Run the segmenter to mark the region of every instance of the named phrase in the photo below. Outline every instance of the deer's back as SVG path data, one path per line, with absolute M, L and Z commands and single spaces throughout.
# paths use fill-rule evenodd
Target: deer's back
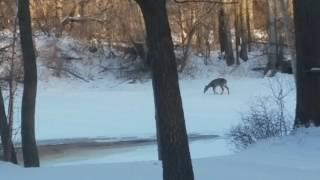
M 223 78 L 218 78 L 213 80 L 212 80 L 209 85 L 213 86 L 222 85 L 226 84 L 227 82 L 227 80 Z

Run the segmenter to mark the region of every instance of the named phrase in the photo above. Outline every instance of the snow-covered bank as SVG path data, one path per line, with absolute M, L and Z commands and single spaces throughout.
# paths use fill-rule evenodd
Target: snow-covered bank
M 320 176 L 319 156 L 320 142 L 320 129 L 303 129 L 290 136 L 281 138 L 271 139 L 260 143 L 243 152 L 234 155 L 200 159 L 194 159 L 193 162 L 196 179 L 201 180 L 219 179 L 228 180 L 299 180 L 303 179 L 314 180 L 318 180 Z M 158 180 L 162 179 L 161 174 L 161 163 L 154 161 L 146 162 L 116 163 L 106 164 L 84 165 L 75 166 L 53 167 L 47 167 L 36 169 L 25 169 L 8 164 L 0 163 L 1 177 L 5 179 L 12 180 L 24 179 L 25 180 L 40 180 L 44 179 L 51 180 L 68 180 L 72 179 L 79 180 L 100 180 L 104 179 L 121 180 L 147 180 L 151 179 Z

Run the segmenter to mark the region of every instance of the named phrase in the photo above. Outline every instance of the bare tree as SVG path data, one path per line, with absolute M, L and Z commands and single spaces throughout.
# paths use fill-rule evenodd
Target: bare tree
M 240 7 L 239 5 L 235 5 L 234 7 L 235 15 L 234 21 L 235 33 L 235 45 L 236 61 L 237 65 L 241 64 L 240 63 L 240 53 L 239 49 L 241 41 L 241 30 L 240 21 L 241 23 Z
M 20 36 L 22 53 L 23 57 L 24 67 L 24 84 L 22 101 L 21 116 L 21 127 L 22 145 L 24 164 L 25 167 L 36 167 L 40 166 L 37 147 L 35 137 L 35 107 L 36 103 L 37 83 L 37 74 L 36 59 L 33 41 L 32 36 L 31 19 L 29 5 L 29 0 L 18 0 L 18 13 Z
M 251 51 L 252 49 L 251 43 L 255 40 L 254 39 L 253 35 L 255 27 L 254 20 L 254 0 L 246 0 L 247 4 L 247 13 L 246 11 L 247 18 L 247 22 L 248 38 L 248 51 Z
M 240 3 L 241 9 L 240 7 L 241 27 L 241 42 L 240 57 L 242 60 L 247 61 L 248 59 L 248 29 L 247 8 L 247 0 L 241 0 Z
M 15 12 L 13 26 L 12 41 L 8 47 L 10 47 L 10 52 L 3 52 L 3 54 L 8 54 L 8 56 L 4 55 L 5 58 L 8 64 L 8 71 L 3 80 L 8 84 L 8 96 L 7 115 L 5 109 L 5 104 L 3 96 L 1 87 L 0 88 L 0 133 L 3 150 L 4 156 L 4 160 L 17 164 L 17 159 L 15 149 L 12 140 L 13 122 L 14 110 L 14 106 L 16 91 L 17 81 L 16 83 L 17 75 L 16 68 L 19 63 L 15 62 L 16 56 L 16 51 L 17 19 L 17 15 Z
M 61 0 L 55 0 L 56 12 L 56 16 L 58 21 L 57 24 L 57 29 L 56 36 L 59 37 L 62 35 L 63 29 L 62 20 L 63 22 L 63 1 Z
M 319 20 L 320 16 L 319 12 L 320 6 L 320 1 L 316 0 L 294 0 L 294 17 L 295 25 L 296 41 L 297 63 L 297 79 L 296 83 L 297 89 L 297 98 L 295 127 L 304 126 L 309 126 L 313 124 L 320 127 L 320 75 L 319 77 L 320 69 L 320 53 L 319 49 L 320 45 L 320 22 Z
M 288 0 L 281 0 L 279 1 L 280 5 L 280 9 L 282 13 L 283 18 L 282 22 L 283 22 L 285 37 L 286 42 L 288 46 L 289 51 L 291 58 L 291 64 L 293 73 L 296 79 L 297 63 L 296 60 L 295 44 L 294 40 L 295 38 L 294 31 L 290 30 L 293 29 L 293 21 L 290 16 L 289 11 L 289 4 L 292 2 Z
M 181 27 L 182 35 L 181 34 L 182 40 L 182 56 L 180 59 L 181 61 L 178 72 L 183 72 L 186 66 L 191 52 L 190 52 L 192 48 L 192 41 L 195 35 L 197 37 L 198 47 L 201 46 L 199 40 L 203 38 L 199 37 L 200 36 L 205 36 L 209 39 L 209 32 L 204 33 L 200 33 L 201 30 L 205 28 L 204 26 L 205 22 L 204 21 L 210 13 L 214 10 L 215 4 L 212 5 L 207 8 L 209 9 L 204 10 L 204 12 L 197 13 L 199 15 L 194 15 L 195 13 L 192 14 L 192 18 L 189 23 L 185 23 L 189 27 L 185 28 L 183 26 L 184 22 L 179 22 L 179 23 Z M 208 40 L 207 38 L 205 41 L 205 48 L 210 51 L 210 45 L 208 45 Z M 184 35 L 184 32 L 186 32 L 186 35 Z M 181 19 L 183 18 L 182 16 Z
M 163 168 L 163 179 L 168 180 L 193 180 L 194 178 L 190 154 L 183 110 L 178 80 L 178 76 L 172 39 L 168 19 L 166 7 L 166 0 L 156 0 L 152 1 L 136 0 L 140 7 L 144 18 L 147 36 L 148 58 L 150 59 L 152 71 L 152 79 L 154 95 L 157 126 L 158 130 L 158 135 L 161 148 L 161 152 Z
M 277 22 L 276 7 L 277 9 L 276 2 L 278 1 L 274 0 L 269 0 L 268 3 L 268 38 L 269 43 L 267 48 L 268 62 L 267 66 L 266 66 L 264 74 L 267 74 L 270 70 L 271 72 L 270 76 L 272 76 L 276 73 L 277 67 Z
M 227 10 L 225 6 L 223 5 L 222 5 L 219 11 L 218 20 L 219 18 L 219 37 L 220 47 L 221 53 L 225 53 L 225 57 L 227 65 L 229 66 L 234 64 L 235 62 L 234 56 L 233 52 L 232 41 L 231 31 L 229 23 L 229 18 L 230 18 Z M 225 1 L 223 0 L 220 2 L 222 3 Z
M 0 133 L 3 151 L 4 151 L 4 160 L 7 161 L 17 164 L 17 160 L 15 150 L 12 141 L 10 133 L 10 127 L 9 127 L 5 109 L 4 98 L 3 100 L 2 90 L 0 86 Z

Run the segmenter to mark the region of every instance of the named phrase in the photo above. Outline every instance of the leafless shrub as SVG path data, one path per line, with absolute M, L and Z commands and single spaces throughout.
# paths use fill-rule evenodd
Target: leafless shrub
M 276 77 L 276 81 L 269 86 L 272 92 L 272 95 L 258 98 L 250 107 L 249 113 L 242 116 L 241 123 L 231 128 L 229 135 L 233 144 L 239 149 L 243 149 L 247 147 L 251 144 L 253 144 L 260 140 L 269 138 L 274 137 L 278 137 L 285 136 L 289 134 L 292 128 L 292 124 L 290 120 L 292 119 L 285 108 L 285 98 L 292 92 L 292 88 L 286 91 L 284 91 L 283 83 L 278 79 Z

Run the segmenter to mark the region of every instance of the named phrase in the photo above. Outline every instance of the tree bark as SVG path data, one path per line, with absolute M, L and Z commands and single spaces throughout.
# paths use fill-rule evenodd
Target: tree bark
M 183 45 L 183 54 L 181 58 L 181 62 L 182 60 L 179 70 L 179 72 L 182 73 L 186 66 L 188 62 L 188 59 L 190 55 L 190 51 L 192 47 L 191 48 L 192 43 L 192 40 L 195 34 L 196 30 L 196 26 L 194 26 L 196 25 L 192 26 L 190 32 L 189 31 L 186 38 L 187 38 L 186 44 Z
M 0 88 L 0 133 L 2 145 L 4 153 L 4 161 L 13 162 L 11 163 L 17 164 L 17 161 L 15 149 L 13 145 L 10 133 L 10 131 L 9 127 L 5 110 L 4 100 L 3 97 L 1 87 Z
M 254 24 L 254 11 L 253 13 L 254 7 L 254 3 L 253 1 L 255 0 L 246 0 L 247 2 L 247 21 L 248 37 L 248 50 L 249 52 L 253 50 L 252 49 L 251 43 L 253 42 L 254 38 L 253 36 L 255 27 Z
M 193 180 L 194 178 L 191 159 L 189 150 L 187 134 L 178 80 L 178 75 L 170 29 L 168 19 L 165 0 L 155 0 L 151 1 L 141 0 L 136 0 L 142 11 L 145 23 L 147 36 L 148 58 L 150 59 L 152 70 L 152 80 L 154 96 L 156 116 L 157 123 L 159 130 L 160 143 L 162 156 L 163 174 L 163 180 Z
M 240 43 L 241 40 L 240 39 L 240 33 L 241 35 L 240 30 L 241 30 L 240 23 L 241 21 L 240 16 L 241 18 L 240 13 L 240 7 L 237 3 L 234 8 L 235 8 L 235 19 L 234 23 L 235 29 L 235 44 L 236 60 L 236 64 L 239 65 L 240 65 L 240 56 L 239 51 L 240 53 L 239 49 Z
M 320 10 L 320 0 L 294 0 L 294 12 L 296 39 L 297 65 L 297 97 L 295 127 L 304 126 L 309 126 L 313 124 L 320 127 L 320 70 L 319 72 L 320 64 L 320 49 L 319 51 L 320 43 Z M 317 70 L 311 68 L 319 68 Z
M 240 57 L 242 60 L 247 61 L 249 59 L 248 56 L 248 33 L 247 10 L 247 0 L 241 0 L 240 4 L 241 8 L 240 10 L 241 24 L 241 42 Z
M 268 3 L 268 32 L 269 44 L 267 48 L 268 58 L 268 63 L 265 69 L 265 70 L 264 74 L 266 75 L 270 70 L 271 72 L 270 76 L 274 76 L 277 70 L 277 39 L 276 12 L 276 0 L 269 0 Z
M 222 4 L 222 6 L 219 11 L 219 37 L 221 53 L 225 53 L 225 57 L 227 65 L 230 66 L 234 64 L 235 62 L 235 60 L 233 52 L 231 32 L 229 24 L 229 18 L 224 6 Z
M 284 20 L 283 21 L 285 33 L 286 41 L 289 47 L 288 47 L 291 58 L 291 62 L 292 70 L 296 81 L 296 79 L 297 64 L 296 59 L 295 45 L 294 41 L 295 37 L 294 32 L 291 31 L 292 27 L 292 20 L 289 14 L 288 0 L 280 0 L 280 8 L 282 12 Z
M 22 101 L 21 116 L 21 125 L 22 145 L 24 164 L 25 167 L 37 167 L 40 165 L 39 160 L 37 147 L 35 137 L 35 107 L 36 103 L 37 83 L 37 74 L 36 59 L 32 35 L 31 21 L 29 5 L 29 0 L 18 0 L 18 14 L 20 34 L 21 46 L 23 58 L 24 66 L 24 85 Z
M 57 37 L 61 37 L 63 32 L 64 27 L 63 26 L 62 21 L 63 23 L 63 1 L 61 0 L 55 0 L 56 8 L 56 17 L 58 21 L 56 26 L 57 26 L 56 38 Z

